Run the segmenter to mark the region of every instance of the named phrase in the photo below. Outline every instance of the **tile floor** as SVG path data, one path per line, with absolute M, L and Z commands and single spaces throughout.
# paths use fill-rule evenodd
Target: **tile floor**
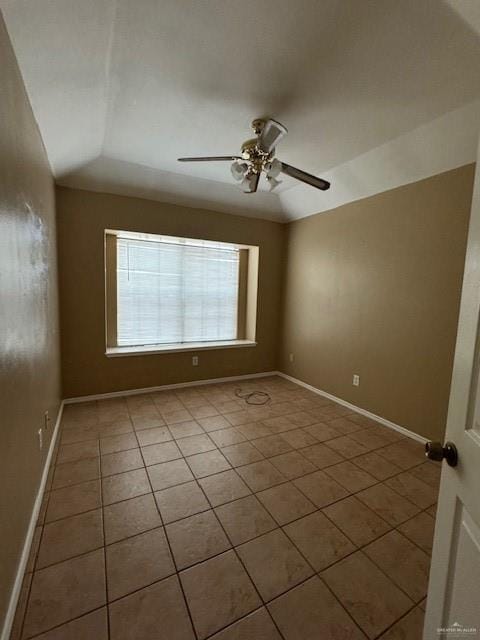
M 235 383 L 208 385 L 66 406 L 61 430 L 10 640 L 35 638 L 45 640 L 195 640 L 354 640 L 380 638 L 384 640 L 421 640 L 440 467 L 425 460 L 420 444 L 283 379 L 274 376 Z M 249 406 L 234 394 L 239 385 L 243 391 L 268 391 L 272 400 L 265 406 Z

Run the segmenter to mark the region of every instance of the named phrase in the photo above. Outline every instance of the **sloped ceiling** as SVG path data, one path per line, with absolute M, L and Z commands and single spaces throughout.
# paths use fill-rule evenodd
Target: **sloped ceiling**
M 474 160 L 479 121 L 480 75 L 480 36 L 473 21 L 479 14 L 467 8 L 460 12 L 442 0 L 242 0 L 0 0 L 1 6 L 53 170 L 59 184 L 130 194 L 279 220 L 301 217 L 420 177 Z M 232 182 L 228 163 L 180 164 L 175 159 L 180 156 L 236 153 L 249 133 L 252 118 L 269 114 L 287 125 L 289 134 L 278 150 L 279 157 L 289 163 L 332 180 L 332 190 L 325 194 L 286 178 L 277 193 L 242 194 Z M 378 170 L 380 158 L 391 158 L 384 178 Z

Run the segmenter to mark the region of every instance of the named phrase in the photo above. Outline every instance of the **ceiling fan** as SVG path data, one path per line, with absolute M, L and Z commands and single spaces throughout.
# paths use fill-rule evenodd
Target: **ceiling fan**
M 246 193 L 253 193 L 257 191 L 260 177 L 263 170 L 272 191 L 282 182 L 276 178 L 282 173 L 321 190 L 329 190 L 330 182 L 303 171 L 275 158 L 275 150 L 278 143 L 287 133 L 286 127 L 275 120 L 258 118 L 254 120 L 251 125 L 256 137 L 243 142 L 241 149 L 241 155 L 216 156 L 208 157 L 191 157 L 177 158 L 180 162 L 232 161 L 231 172 L 234 179 L 241 184 L 242 190 Z

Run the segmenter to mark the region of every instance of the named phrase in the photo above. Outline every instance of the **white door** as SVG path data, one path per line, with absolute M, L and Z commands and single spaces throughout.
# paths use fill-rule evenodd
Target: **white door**
M 458 451 L 458 465 L 451 468 L 444 459 L 441 480 L 423 640 L 458 639 L 480 640 L 480 375 L 480 211 L 480 150 L 477 163 L 458 330 L 446 434 L 445 440 L 455 443 Z

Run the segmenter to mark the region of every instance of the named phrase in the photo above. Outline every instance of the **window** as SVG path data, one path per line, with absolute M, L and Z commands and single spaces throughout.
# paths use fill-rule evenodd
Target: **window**
M 251 315 L 256 313 L 256 265 L 258 261 L 258 247 L 158 235 L 106 231 L 106 276 L 107 354 L 112 355 L 135 352 L 175 350 L 203 347 L 248 345 L 254 343 L 255 322 Z M 252 297 L 250 289 L 255 289 L 255 305 Z

